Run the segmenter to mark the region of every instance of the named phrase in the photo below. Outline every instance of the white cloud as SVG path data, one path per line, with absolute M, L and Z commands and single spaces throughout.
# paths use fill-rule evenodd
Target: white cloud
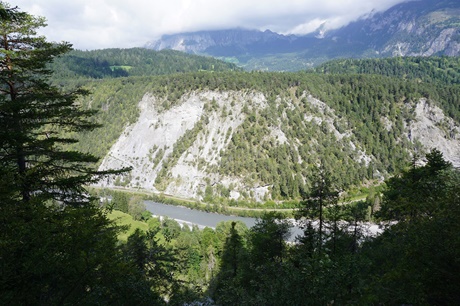
M 159 38 L 162 34 L 171 34 L 180 32 L 241 27 L 245 28 L 266 29 L 282 33 L 304 34 L 313 31 L 323 23 L 329 28 L 339 27 L 373 10 L 383 10 L 404 0 L 245 0 L 105 0 L 74 0 L 70 1 L 56 0 L 17 0 L 12 4 L 32 14 L 46 17 L 49 25 L 41 31 L 49 40 L 72 42 L 77 49 L 95 49 L 113 47 L 129 47 L 142 46 L 148 41 Z
M 316 18 L 311 20 L 310 20 L 305 23 L 297 25 L 288 31 L 284 32 L 284 34 L 299 34 L 299 35 L 313 32 L 314 31 L 319 28 L 328 24 L 328 20 L 324 19 Z

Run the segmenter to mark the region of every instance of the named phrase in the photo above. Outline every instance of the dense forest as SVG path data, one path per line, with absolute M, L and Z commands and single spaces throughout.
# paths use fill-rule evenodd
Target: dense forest
M 60 81 L 53 72 L 52 59 L 72 52 L 69 43 L 51 43 L 35 33 L 46 21 L 0 1 L 0 145 L 0 305 L 192 305 L 460 305 L 460 238 L 460 174 L 437 148 L 423 155 L 411 154 L 412 144 L 397 138 L 403 108 L 394 107 L 422 97 L 431 98 L 458 121 L 458 84 L 393 78 L 379 75 L 236 72 L 223 64 L 227 72 L 200 71 L 162 76 L 125 76 L 102 69 L 92 63 L 73 76 L 62 69 Z M 300 199 L 290 220 L 277 212 L 264 212 L 251 229 L 238 222 L 221 223 L 214 229 L 183 226 L 168 218 L 155 218 L 145 210 L 143 195 L 89 187 L 103 179 L 120 174 L 128 175 L 130 168 L 96 170 L 97 155 L 102 156 L 121 133 L 124 125 L 135 121 L 138 115 L 137 104 L 146 91 L 161 97 L 161 109 L 168 110 L 191 90 L 259 91 L 268 97 L 269 105 L 264 111 L 244 105 L 245 122 L 231 140 L 233 147 L 221 156 L 225 172 L 255 171 L 254 180 L 279 180 L 279 197 Z M 374 168 L 391 174 L 378 189 L 371 189 L 366 201 L 343 201 L 343 187 L 373 174 L 341 153 L 326 133 L 320 134 L 326 141 L 315 150 L 314 161 L 308 162 L 310 147 L 301 147 L 299 155 L 308 165 L 296 163 L 298 156 L 286 145 L 271 149 L 260 136 L 261 131 L 282 111 L 282 126 L 297 126 L 287 130 L 307 144 L 300 131 L 311 127 L 303 126 L 297 113 L 307 108 L 308 94 L 327 102 L 337 113 L 337 130 L 351 128 L 357 130 L 356 137 L 381 160 Z M 304 188 L 289 181 L 291 167 L 308 168 L 309 184 Z M 373 128 L 379 122 L 372 119 L 383 114 L 393 123 L 392 129 L 383 134 Z M 135 65 L 134 60 L 103 63 L 113 71 Z M 172 153 L 180 154 L 197 132 L 192 129 Z M 303 233 L 287 243 L 294 220 Z M 378 232 L 369 232 L 370 221 L 382 225 Z M 80 62 L 69 57 L 62 62 L 73 65 Z M 201 63 L 189 69 L 207 70 Z M 207 107 L 210 112 L 217 102 L 210 100 Z M 266 164 L 250 163 L 254 156 Z M 306 133 L 322 133 L 320 126 Z M 250 148 L 246 143 L 261 144 Z
M 314 71 L 318 73 L 331 74 L 374 74 L 386 76 L 403 80 L 412 80 L 421 84 L 435 84 L 439 89 L 441 96 L 441 101 L 445 101 L 449 96 L 456 94 L 451 91 L 453 87 L 458 88 L 460 81 L 459 67 L 460 63 L 459 57 L 397 57 L 395 58 L 369 59 L 342 59 L 330 61 L 315 68 Z M 448 112 L 449 115 L 459 120 L 459 111 L 458 104 L 455 100 L 443 104 L 444 109 Z
M 167 50 L 156 52 L 152 50 L 140 48 L 134 48 L 130 49 L 108 49 L 88 51 L 73 50 L 52 62 L 50 66 L 54 73 L 55 80 L 70 79 L 97 79 L 136 76 L 165 75 L 166 74 L 190 72 L 195 71 L 217 71 L 240 70 L 236 65 L 220 61 L 210 57 L 187 55 L 179 51 Z
M 394 58 L 368 59 L 340 59 L 331 61 L 323 64 L 312 70 L 318 73 L 333 74 L 374 74 L 395 77 L 405 80 L 409 79 L 427 83 L 433 83 L 449 85 L 458 85 L 460 82 L 460 73 L 458 69 L 460 59 L 457 57 L 396 57 Z

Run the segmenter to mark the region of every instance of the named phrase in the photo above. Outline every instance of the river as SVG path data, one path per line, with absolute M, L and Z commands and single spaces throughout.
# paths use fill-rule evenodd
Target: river
M 232 216 L 222 215 L 223 214 L 212 213 L 196 210 L 181 206 L 168 205 L 151 201 L 145 201 L 146 209 L 156 216 L 165 216 L 169 218 L 174 219 L 181 224 L 196 225 L 200 228 L 209 227 L 215 229 L 218 223 L 224 221 L 242 221 L 249 228 L 255 225 L 256 221 L 256 218 Z M 293 241 L 295 237 L 301 233 L 301 229 L 295 226 L 291 231 L 291 237 L 287 240 Z
M 151 212 L 153 215 L 160 216 L 164 216 L 175 220 L 181 224 L 186 224 L 190 226 L 195 225 L 202 229 L 208 227 L 215 229 L 218 223 L 224 221 L 242 221 L 249 228 L 255 225 L 256 221 L 256 218 L 231 216 L 214 213 L 210 213 L 202 211 L 196 210 L 181 206 L 168 205 L 151 201 L 144 201 L 147 210 Z M 377 224 L 363 223 L 366 232 L 366 236 L 375 236 L 381 233 L 382 229 Z M 298 227 L 294 226 L 291 231 L 291 236 L 287 241 L 294 241 L 295 237 L 302 234 L 302 230 Z
M 208 227 L 215 228 L 219 222 L 226 221 L 241 221 L 246 224 L 248 228 L 252 227 L 256 222 L 255 218 L 231 216 L 223 215 L 215 213 L 210 213 L 202 211 L 196 210 L 181 206 L 168 205 L 151 201 L 145 201 L 146 209 L 156 216 L 166 216 L 172 219 L 174 219 L 180 223 L 184 223 L 196 225 L 201 228 Z

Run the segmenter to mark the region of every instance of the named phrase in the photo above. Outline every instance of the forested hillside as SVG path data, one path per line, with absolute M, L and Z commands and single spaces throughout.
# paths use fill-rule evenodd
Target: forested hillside
M 429 149 L 443 140 L 442 149 L 448 158 L 455 162 L 458 155 L 459 85 L 453 85 L 458 62 L 450 60 L 443 66 L 438 66 L 428 82 L 417 77 L 425 69 L 430 76 L 435 60 L 413 59 L 383 60 L 374 60 L 375 65 L 386 66 L 386 76 L 362 73 L 322 74 L 317 73 L 201 72 L 152 77 L 132 77 L 90 82 L 85 85 L 94 93 L 82 102 L 101 111 L 99 119 L 105 126 L 97 131 L 82 136 L 83 149 L 104 156 L 123 132 L 123 136 L 104 161 L 108 165 L 131 165 L 134 169 L 131 174 L 110 183 L 124 186 L 162 192 L 214 202 L 224 199 L 254 200 L 258 201 L 296 199 L 310 189 L 311 168 L 321 162 L 332 173 L 337 183 L 345 189 L 367 182 L 378 181 L 404 167 L 416 150 Z M 405 79 L 400 79 L 399 66 L 413 66 Z
M 415 80 L 419 82 L 443 84 L 444 85 L 456 85 L 460 84 L 460 57 L 434 57 L 403 57 L 372 59 L 340 59 L 327 62 L 315 68 L 314 71 L 318 73 L 333 74 L 375 74 L 404 79 Z
M 109 49 L 86 51 L 74 50 L 56 59 L 50 66 L 54 73 L 52 78 L 58 81 L 73 79 L 97 79 L 118 77 L 159 75 L 198 71 L 217 71 L 240 70 L 235 65 L 223 62 L 213 58 L 209 57 L 193 55 L 188 55 L 181 52 L 171 50 L 155 51 L 142 48 L 134 48 L 130 49 Z
M 441 103 L 446 102 L 443 106 L 446 112 L 460 123 L 460 109 L 459 104 L 455 102 L 455 92 L 452 92 L 452 86 L 457 87 L 460 85 L 460 57 L 397 57 L 395 58 L 371 59 L 343 59 L 330 61 L 315 68 L 314 71 L 318 73 L 331 74 L 374 74 L 397 78 L 404 80 L 411 80 L 420 83 L 426 83 L 435 84 L 439 87 L 441 87 L 438 91 L 444 98 L 438 99 Z

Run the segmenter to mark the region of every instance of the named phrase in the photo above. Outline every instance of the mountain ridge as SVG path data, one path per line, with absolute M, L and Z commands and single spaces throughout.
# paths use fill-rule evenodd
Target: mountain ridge
M 459 32 L 460 6 L 458 2 L 447 0 L 442 1 L 426 0 L 416 0 L 398 4 L 384 12 L 380 12 L 353 22 L 346 26 L 326 33 L 326 37 L 333 38 L 346 44 L 363 43 L 378 55 L 389 56 L 424 56 L 439 55 L 458 56 L 460 48 L 458 37 Z
M 168 35 L 156 41 L 147 43 L 144 47 L 157 50 L 172 49 L 190 53 L 208 55 L 237 63 L 247 70 L 299 70 L 314 66 L 331 59 L 348 57 L 359 58 L 399 56 L 424 56 L 439 55 L 458 56 L 460 52 L 460 3 L 448 0 L 439 1 L 427 0 L 405 2 L 395 5 L 386 11 L 369 14 L 339 29 L 327 31 L 323 31 L 320 27 L 317 32 L 302 36 L 278 34 L 270 31 L 262 31 L 243 29 L 237 29 L 193 32 Z

